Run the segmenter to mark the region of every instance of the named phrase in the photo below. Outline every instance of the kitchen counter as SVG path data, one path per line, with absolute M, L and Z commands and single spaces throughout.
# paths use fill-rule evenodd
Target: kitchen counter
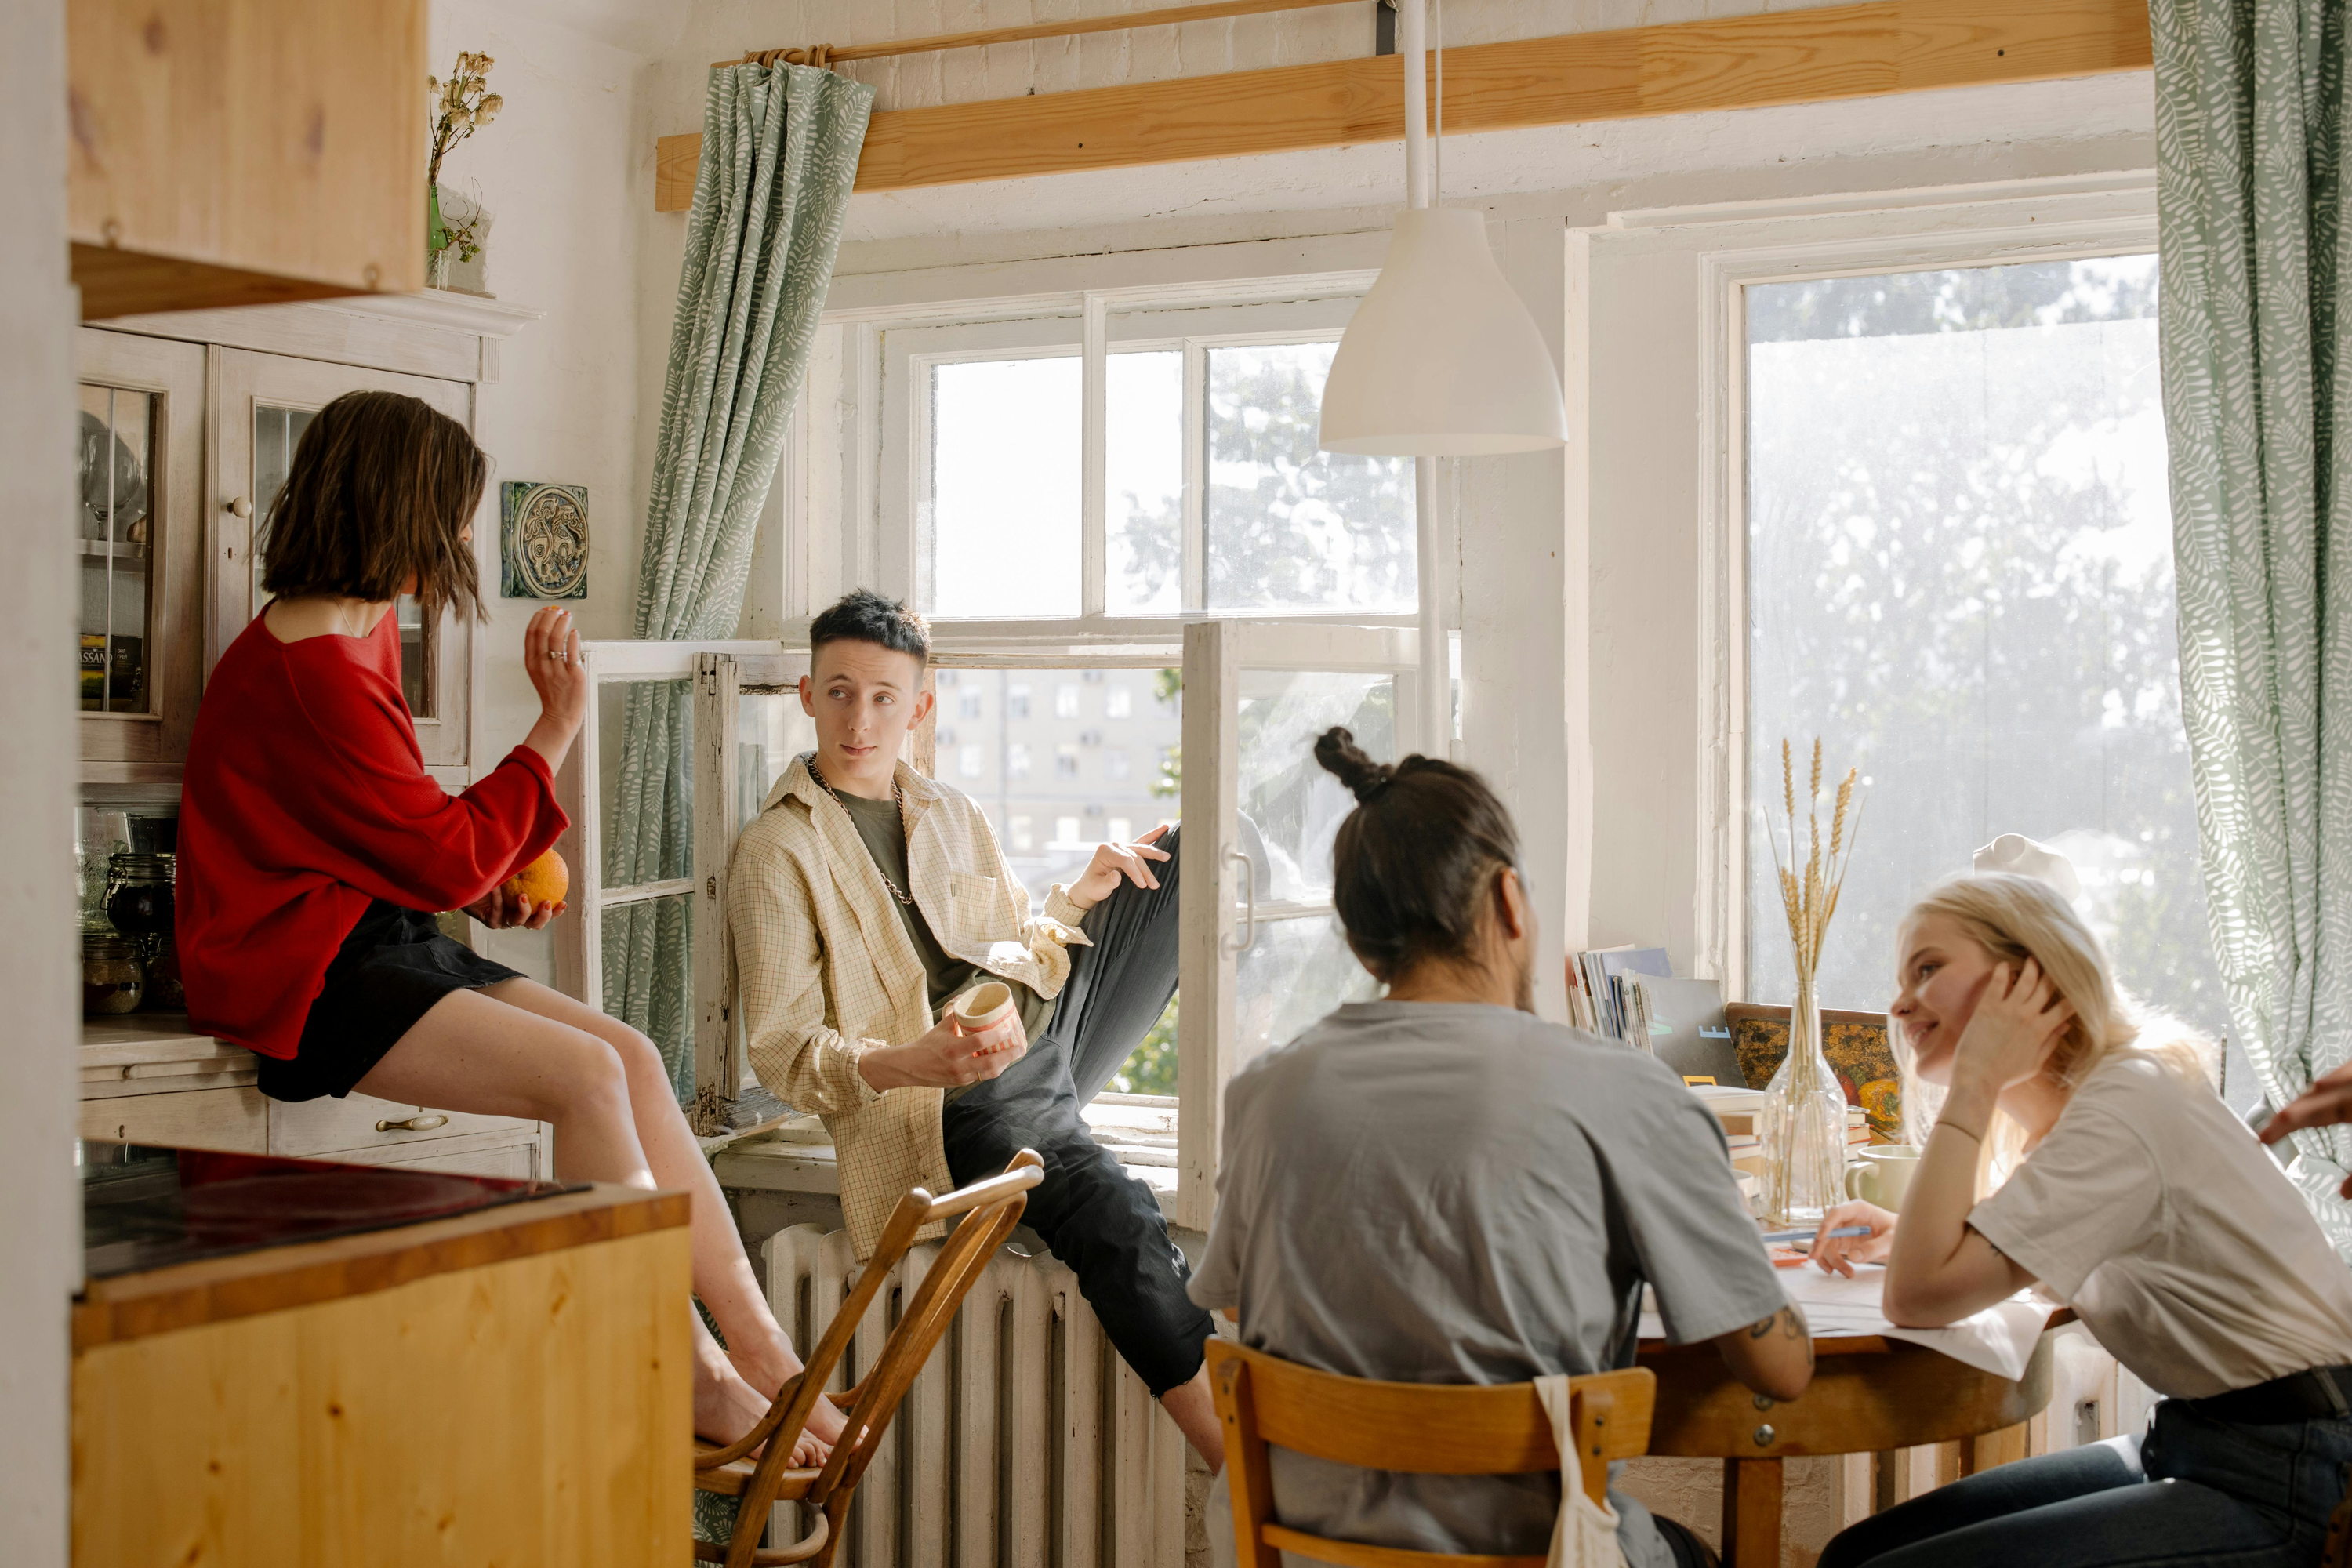
M 691 1447 L 688 1196 L 618 1186 L 480 1183 L 457 1212 L 315 1239 L 238 1241 L 240 1249 L 113 1273 L 132 1253 L 99 1258 L 73 1314 L 74 1560 L 84 1563 L 230 1563 L 260 1568 L 459 1561 L 632 1564 L 688 1560 Z M 299 1210 L 332 1228 L 369 1220 L 334 1211 L 359 1179 L 410 1174 L 311 1163 L 249 1161 L 291 1179 L 273 1215 Z

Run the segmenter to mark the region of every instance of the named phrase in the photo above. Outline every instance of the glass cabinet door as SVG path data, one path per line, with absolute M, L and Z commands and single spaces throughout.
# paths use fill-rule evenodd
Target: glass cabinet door
M 219 571 L 206 626 L 205 655 L 206 669 L 268 601 L 263 587 L 272 514 L 303 435 L 319 409 L 346 392 L 371 388 L 413 395 L 471 428 L 473 390 L 465 384 L 238 350 L 217 349 L 215 484 L 219 508 L 215 520 Z M 452 613 L 436 629 L 425 626 L 417 602 L 404 596 L 394 607 L 402 643 L 403 686 L 427 766 L 460 768 L 469 763 L 468 722 L 471 702 L 473 625 Z M 474 550 L 483 593 L 496 595 L 496 508 L 487 489 L 475 521 Z
M 205 360 L 199 346 L 85 328 L 79 336 L 76 538 L 79 688 L 85 776 L 97 783 L 167 782 L 184 758 L 198 689 L 202 564 L 197 521 Z

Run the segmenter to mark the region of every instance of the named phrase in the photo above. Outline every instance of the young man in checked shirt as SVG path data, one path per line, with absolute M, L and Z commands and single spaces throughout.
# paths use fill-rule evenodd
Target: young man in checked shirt
M 913 1184 L 939 1192 L 1000 1172 L 1020 1148 L 1035 1148 L 1045 1166 L 1024 1218 L 1074 1272 L 1108 1336 L 1213 1470 L 1222 1465 L 1222 1440 L 1202 1364 L 1211 1320 L 1185 1296 L 1188 1270 L 1150 1191 L 1095 1142 L 1080 1114 L 1161 1015 L 1177 984 L 1177 828 L 1162 825 L 1131 844 L 1099 845 L 1087 868 L 1034 915 L 978 805 L 898 761 L 907 730 L 928 714 L 928 635 L 919 618 L 895 602 L 859 589 L 812 623 L 812 672 L 800 687 L 819 745 L 788 768 L 733 852 L 728 900 L 751 1062 L 765 1086 L 799 1110 L 822 1115 L 835 1142 L 845 1217 L 859 1257 L 869 1255 L 894 1204 Z M 947 1016 L 956 996 L 992 979 L 1011 987 L 1016 1010 L 988 1031 L 965 1033 Z

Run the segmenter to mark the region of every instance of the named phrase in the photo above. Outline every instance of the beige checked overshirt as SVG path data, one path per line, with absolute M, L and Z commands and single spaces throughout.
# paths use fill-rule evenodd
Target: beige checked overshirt
M 814 780 L 803 758 L 793 761 L 733 850 L 727 900 L 750 1061 L 763 1085 L 800 1111 L 820 1114 L 835 1142 L 841 1203 L 857 1257 L 869 1256 L 892 1209 L 912 1185 L 941 1194 L 952 1187 L 941 1136 L 942 1090 L 933 1088 L 871 1089 L 857 1069 L 864 1052 L 916 1039 L 933 1025 L 923 963 L 848 813 Z M 967 797 L 899 763 L 896 773 L 903 797 L 910 892 L 934 936 L 948 953 L 1054 998 L 1070 971 L 1066 944 L 1088 942 L 1077 927 L 1082 913 L 1059 884 L 1051 889 L 1043 916 L 1030 917 L 1027 890 L 1005 862 L 983 812 Z

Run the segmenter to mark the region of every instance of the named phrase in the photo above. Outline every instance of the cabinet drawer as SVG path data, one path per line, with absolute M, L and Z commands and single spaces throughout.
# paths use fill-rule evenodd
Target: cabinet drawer
M 402 1105 L 354 1093 L 344 1099 L 327 1097 L 295 1102 L 271 1102 L 268 1108 L 268 1150 L 271 1153 L 301 1157 L 394 1147 L 426 1140 L 494 1131 L 536 1132 L 531 1121 L 440 1111 L 415 1105 Z
M 534 1123 L 522 1123 L 520 1129 L 447 1137 L 423 1138 L 399 1146 L 330 1151 L 314 1157 L 337 1163 L 521 1179 L 544 1179 L 551 1175 L 545 1145 Z
M 253 1153 L 268 1152 L 269 1106 L 258 1090 L 246 1086 L 173 1092 L 161 1092 L 83 1100 L 79 1107 L 79 1131 L 82 1137 L 175 1147 L 182 1146 Z

